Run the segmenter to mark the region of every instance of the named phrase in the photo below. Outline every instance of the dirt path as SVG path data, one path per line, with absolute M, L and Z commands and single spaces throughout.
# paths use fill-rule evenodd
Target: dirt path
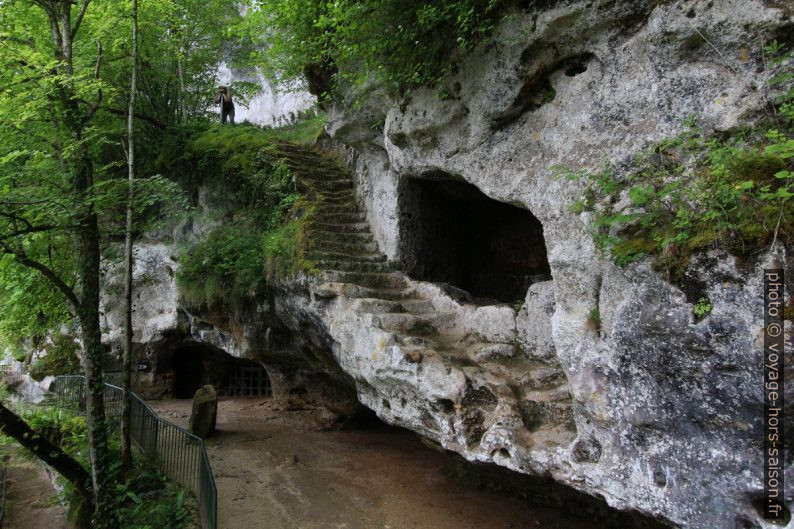
M 333 432 L 319 430 L 313 411 L 284 411 L 270 401 L 225 398 L 219 403 L 218 435 L 206 443 L 219 490 L 219 529 L 539 529 L 591 529 L 584 520 L 570 518 L 555 510 L 528 506 L 518 499 L 494 493 L 463 490 L 447 480 L 442 472 L 445 461 L 437 452 L 425 446 L 409 431 L 387 428 Z M 186 426 L 191 404 L 189 400 L 150 402 L 160 415 L 182 426 Z
M 6 512 L 1 526 L 5 529 L 69 529 L 66 512 L 63 506 L 59 504 L 56 492 L 47 474 L 43 468 L 35 463 L 12 458 L 7 471 L 6 492 Z

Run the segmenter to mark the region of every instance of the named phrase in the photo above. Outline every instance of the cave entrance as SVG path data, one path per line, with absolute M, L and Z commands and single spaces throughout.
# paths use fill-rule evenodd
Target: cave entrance
M 409 275 L 422 280 L 447 283 L 467 291 L 482 302 L 496 301 L 509 303 L 524 299 L 529 287 L 532 283 L 551 279 L 541 223 L 530 211 L 491 199 L 473 185 L 444 174 L 433 174 L 426 178 L 410 178 L 404 183 L 400 207 L 402 264 Z
M 197 390 L 207 384 L 212 384 L 220 395 L 253 396 L 262 396 L 270 393 L 270 382 L 266 372 L 260 365 L 250 360 L 237 358 L 218 348 L 206 344 L 190 343 L 179 345 L 171 357 L 171 370 L 173 374 L 172 394 L 174 398 L 192 398 Z

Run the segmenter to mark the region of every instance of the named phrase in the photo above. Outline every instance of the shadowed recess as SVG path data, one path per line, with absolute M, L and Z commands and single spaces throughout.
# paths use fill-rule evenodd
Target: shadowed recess
M 165 372 L 170 371 L 172 375 L 172 393 L 174 398 L 192 398 L 197 390 L 207 384 L 212 384 L 220 394 L 226 394 L 230 389 L 230 383 L 242 368 L 259 366 L 254 362 L 244 359 L 236 358 L 220 349 L 209 345 L 191 342 L 179 346 L 175 349 L 169 359 L 161 359 L 161 370 Z
M 454 179 L 449 175 L 435 173 L 429 178 L 407 180 L 402 190 L 400 204 L 403 265 L 408 274 L 420 280 L 447 283 L 467 291 L 477 298 L 507 302 L 523 299 L 531 283 L 550 279 L 550 272 L 541 223 L 530 211 L 491 199 L 473 185 Z

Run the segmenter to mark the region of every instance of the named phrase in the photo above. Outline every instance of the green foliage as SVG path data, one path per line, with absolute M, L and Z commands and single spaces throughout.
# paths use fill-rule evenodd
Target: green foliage
M 587 323 L 590 328 L 595 331 L 600 331 L 602 322 L 601 321 L 600 311 L 598 307 L 594 307 L 589 313 L 588 316 Z
M 291 221 L 279 228 L 264 234 L 262 243 L 265 260 L 265 270 L 269 279 L 281 279 L 291 277 L 300 271 L 311 273 L 316 271 L 311 263 L 303 258 L 303 240 L 306 225 L 311 215 L 310 211 L 304 210 L 300 219 Z
M 741 127 L 724 134 L 706 134 L 691 118 L 686 132 L 645 149 L 635 161 L 635 170 L 625 177 L 616 177 L 609 167 L 593 172 L 555 168 L 559 176 L 568 179 L 584 179 L 585 186 L 578 200 L 572 207 L 573 212 L 594 211 L 593 236 L 598 248 L 607 251 L 618 265 L 625 265 L 648 255 L 654 255 L 656 267 L 670 271 L 674 279 L 683 273 L 693 253 L 710 249 L 724 249 L 736 255 L 746 255 L 776 241 L 789 246 L 794 240 L 794 144 L 794 88 L 779 95 L 770 116 L 749 127 Z M 774 71 L 771 79 L 791 81 L 791 73 Z M 785 66 L 789 63 L 778 59 L 774 64 Z
M 178 180 L 186 187 L 207 185 L 219 195 L 223 195 L 230 206 L 248 216 L 254 215 L 253 222 L 264 223 L 266 229 L 279 225 L 298 196 L 294 184 L 291 171 L 287 165 L 276 153 L 274 148 L 281 129 L 261 129 L 252 125 L 244 124 L 236 126 L 191 126 L 174 128 L 167 137 L 156 165 L 161 173 Z M 302 133 L 303 129 L 292 128 L 285 136 Z
M 56 328 L 68 321 L 69 316 L 60 293 L 42 276 L 16 264 L 8 257 L 0 257 L 0 351 L 5 347 L 15 347 L 26 339 L 40 340 L 49 329 Z
M 122 523 L 121 529 L 193 529 L 198 527 L 195 499 L 184 490 L 170 482 L 160 473 L 154 462 L 136 454 L 132 471 L 123 479 L 119 464 L 112 468 L 116 484 L 113 493 L 114 509 Z M 86 466 L 89 460 L 87 427 L 85 418 L 56 408 L 34 407 L 23 412 L 23 417 L 31 428 Z M 83 508 L 80 497 L 68 483 L 64 483 L 64 496 L 69 506 L 70 516 L 73 520 L 79 517 Z M 116 445 L 118 436 L 110 436 Z M 115 453 L 119 447 L 115 446 L 111 448 Z
M 45 345 L 46 355 L 33 363 L 30 367 L 29 373 L 35 380 L 40 381 L 47 376 L 55 376 L 69 374 L 77 374 L 81 372 L 81 368 L 78 355 L 79 345 L 75 342 L 73 337 L 58 333 L 51 336 L 52 343 Z
M 695 304 L 693 311 L 697 319 L 701 319 L 710 313 L 714 309 L 710 301 L 707 297 L 701 297 Z
M 162 171 L 195 186 L 202 184 L 214 190 L 213 194 L 224 197 L 224 203 L 215 205 L 221 212 L 221 224 L 203 240 L 183 246 L 177 280 L 183 300 L 194 305 L 217 303 L 233 306 L 257 293 L 264 286 L 267 275 L 272 278 L 289 276 L 300 270 L 309 270 L 310 266 L 301 260 L 302 236 L 308 209 L 301 201 L 291 168 L 278 153 L 276 145 L 286 137 L 296 137 L 311 129 L 315 135 L 322 122 L 316 119 L 305 125 L 293 127 L 286 131 L 278 129 L 261 129 L 251 125 L 198 127 L 181 127 L 172 131 L 164 152 L 182 151 L 176 160 L 165 155 L 160 162 Z
M 189 205 L 184 193 L 177 183 L 160 175 L 136 178 L 133 185 L 134 195 L 132 210 L 135 221 L 133 236 L 160 228 L 186 211 Z M 126 204 L 129 187 L 128 181 L 121 179 L 110 179 L 97 183 L 94 187 L 91 199 L 100 216 L 106 237 L 123 236 L 126 222 Z
M 349 83 L 359 90 L 371 88 L 372 82 L 393 92 L 400 92 L 422 85 L 438 85 L 454 71 L 456 57 L 469 51 L 490 34 L 501 11 L 508 3 L 501 0 L 350 0 L 331 2 L 316 0 L 257 0 L 258 9 L 247 17 L 248 34 L 258 35 L 269 45 L 264 52 L 265 69 L 283 80 L 298 79 L 307 71 L 323 70 L 319 77 L 337 72 L 331 84 Z
M 263 284 L 264 277 L 263 268 L 264 257 L 260 243 L 261 235 L 258 230 L 249 226 L 230 225 L 213 230 L 206 239 L 185 247 L 180 257 L 180 265 L 177 280 L 181 295 L 186 302 L 196 306 L 218 302 L 228 306 L 233 304 L 243 298 L 254 295 Z
M 306 118 L 295 123 L 280 127 L 267 127 L 263 129 L 266 136 L 272 140 L 289 142 L 301 144 L 314 144 L 323 132 L 327 117 L 326 113 L 319 113 Z

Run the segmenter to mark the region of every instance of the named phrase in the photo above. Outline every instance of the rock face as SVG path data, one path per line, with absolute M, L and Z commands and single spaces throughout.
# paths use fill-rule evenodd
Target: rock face
M 189 431 L 203 439 L 209 438 L 215 431 L 216 425 L 218 396 L 215 388 L 211 385 L 207 385 L 196 391 L 193 400 L 191 415 L 189 421 Z
M 615 508 L 639 510 L 681 527 L 768 527 L 751 503 L 762 495 L 760 438 L 761 418 L 761 269 L 769 262 L 763 257 L 740 269 L 731 257 L 717 253 L 702 257 L 689 271 L 715 306 L 710 316 L 696 322 L 686 293 L 664 280 L 644 262 L 619 269 L 597 256 L 588 231 L 589 216 L 570 213 L 580 184 L 553 178 L 552 166 L 597 167 L 604 160 L 622 167 L 644 146 L 682 131 L 687 115 L 693 115 L 709 130 L 724 130 L 753 117 L 763 104 L 762 44 L 791 34 L 791 5 L 768 2 L 720 0 L 712 2 L 552 2 L 548 8 L 510 18 L 500 26 L 494 39 L 465 60 L 448 87 L 453 96 L 441 101 L 434 90 L 416 90 L 408 102 L 374 98 L 360 111 L 352 112 L 340 104 L 330 113 L 329 134 L 355 149 L 356 190 L 378 246 L 390 260 L 408 264 L 417 259 L 408 240 L 405 198 L 419 178 L 472 184 L 490 198 L 528 210 L 541 222 L 552 280 L 532 284 L 517 318 L 504 305 L 455 308 L 479 336 L 518 348 L 485 347 L 456 368 L 429 358 L 422 364 L 412 363 L 416 355 L 388 353 L 405 347 L 383 336 L 383 348 L 356 355 L 351 341 L 341 341 L 340 362 L 357 379 L 360 399 L 387 420 L 412 428 L 473 459 L 494 462 L 522 472 L 542 474 L 604 498 Z M 528 372 L 524 380 L 535 380 L 544 369 L 561 385 L 542 396 L 514 383 L 521 362 L 545 361 Z M 539 414 L 548 422 L 526 424 L 505 402 L 527 402 L 527 395 L 557 409 Z M 408 283 L 437 304 L 455 305 L 433 286 Z M 482 415 L 482 437 L 465 434 L 473 409 Z M 505 365 L 505 376 L 499 377 L 486 362 Z M 490 380 L 469 375 L 474 368 L 491 372 Z M 595 308 L 600 315 L 600 329 L 587 321 Z M 349 333 L 378 333 L 374 324 Z M 331 318 L 331 332 L 343 325 L 340 316 Z M 384 129 L 374 132 L 371 125 L 385 117 Z M 554 98 L 532 99 L 542 88 Z M 549 424 L 559 424 L 544 436 L 540 434 Z
M 248 121 L 257 125 L 272 126 L 284 125 L 295 121 L 299 116 L 311 111 L 314 106 L 314 97 L 306 90 L 299 86 L 275 86 L 259 71 L 246 71 L 234 70 L 222 63 L 217 75 L 221 85 L 229 85 L 236 81 L 243 81 L 256 83 L 262 88 L 244 105 L 239 101 L 235 103 L 235 118 L 236 122 Z
M 742 263 L 720 252 L 700 256 L 690 266 L 686 279 L 711 300 L 713 311 L 701 320 L 694 317 L 692 293 L 668 282 L 643 261 L 619 269 L 597 254 L 589 233 L 591 217 L 570 212 L 582 184 L 554 178 L 551 167 L 589 168 L 607 161 L 622 169 L 643 146 L 682 131 L 688 115 L 696 116 L 707 130 L 723 130 L 754 117 L 764 104 L 761 47 L 773 37 L 791 40 L 791 6 L 761 0 L 550 2 L 542 9 L 506 18 L 490 41 L 463 61 L 444 101 L 432 90 L 416 90 L 408 102 L 374 97 L 358 112 L 339 104 L 331 112 L 328 133 L 351 148 L 353 177 L 329 161 L 300 148 L 287 152 L 307 194 L 318 202 L 306 250 L 324 272 L 274 286 L 268 296 L 230 315 L 213 309 L 180 307 L 170 274 L 160 275 L 139 301 L 140 352 L 153 358 L 176 341 L 206 344 L 267 365 L 277 397 L 303 397 L 347 413 L 356 399 L 387 421 L 410 429 L 466 458 L 552 479 L 603 500 L 617 509 L 638 511 L 672 526 L 691 528 L 770 528 L 753 505 L 762 495 L 761 272 L 772 260 L 764 254 Z M 486 211 L 512 224 L 483 242 L 478 224 L 487 224 Z M 167 385 L 167 368 L 152 369 L 151 385 Z M 140 251 L 169 255 L 152 242 Z M 502 285 L 487 275 L 511 275 Z M 791 327 L 787 325 L 787 356 L 791 351 Z M 785 479 L 794 482 L 790 465 Z

